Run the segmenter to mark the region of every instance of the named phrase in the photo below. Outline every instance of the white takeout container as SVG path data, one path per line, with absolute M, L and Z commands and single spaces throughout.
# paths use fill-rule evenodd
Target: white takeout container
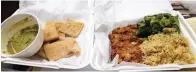
M 100 53 L 99 48 L 93 47 L 94 40 L 95 40 L 94 36 L 94 31 L 96 28 L 96 26 L 95 26 L 97 22 L 94 23 L 94 21 L 97 21 L 104 20 L 108 18 L 108 20 L 112 20 L 116 17 L 110 13 L 104 15 L 106 15 L 110 14 L 111 16 L 100 18 L 102 19 L 95 20 L 93 19 L 96 17 L 92 17 L 96 14 L 93 15 L 93 13 L 87 13 L 89 14 L 81 13 L 85 10 L 79 10 L 87 7 L 83 7 L 83 5 L 79 6 L 66 6 L 66 4 L 63 4 L 63 5 L 59 2 L 61 4 L 57 4 L 60 6 L 55 8 L 56 4 L 52 2 L 50 3 L 52 4 L 47 4 L 50 6 L 45 6 L 45 4 L 43 4 L 43 6 L 32 7 L 31 9 L 31 2 L 28 6 L 28 4 L 23 4 L 24 6 L 27 5 L 27 7 L 23 10 L 21 9 L 16 12 L 15 13 L 15 14 L 22 13 L 31 13 L 38 17 L 43 28 L 46 20 L 62 20 L 66 18 L 72 18 L 75 20 L 84 22 L 86 24 L 84 30 L 82 30 L 80 38 L 77 39 L 77 41 L 80 41 L 79 44 L 84 50 L 80 52 L 83 52 L 81 57 L 82 59 L 82 61 L 77 65 L 63 64 L 50 61 L 49 63 L 48 61 L 41 59 L 37 58 L 33 59 L 35 58 L 1 58 L 1 61 L 5 63 L 17 64 L 22 65 L 32 66 L 49 68 L 58 69 L 62 68 L 69 69 L 78 69 L 82 68 L 86 66 L 90 63 L 90 64 L 94 69 L 99 70 L 178 70 L 182 68 L 189 68 L 196 67 L 196 65 L 195 64 L 189 65 L 183 65 L 181 66 L 177 65 L 173 66 L 153 67 L 142 67 L 144 68 L 139 67 L 127 66 L 110 67 L 110 65 L 104 66 L 100 65 L 101 62 L 103 58 Z M 195 49 L 192 51 L 196 51 L 195 48 L 196 47 L 193 41 L 195 40 L 196 41 L 195 35 L 189 25 L 185 22 L 183 17 L 178 13 L 181 24 L 182 33 L 187 37 L 194 40 L 190 40 L 190 41 L 192 45 L 191 46 Z M 112 5 L 107 5 L 106 4 L 107 8 L 103 8 L 103 11 L 109 8 Z M 80 12 L 71 11 L 75 9 L 68 8 L 70 7 L 76 8 L 75 10 Z M 103 22 L 100 22 L 100 24 L 107 24 L 107 21 Z M 117 23 L 125 23 L 127 22 L 120 21 Z M 75 63 L 72 61 L 66 61 L 69 63 Z M 64 8 L 68 10 L 64 10 L 61 8 Z M 35 1 L 34 3 L 40 4 Z M 78 3 L 78 5 L 82 4 L 83 2 L 82 3 Z M 122 0 L 116 0 L 120 2 Z M 143 12 L 139 12 L 138 14 L 142 13 Z M 71 4 L 69 5 L 75 5 L 73 4 L 69 3 Z M 104 43 L 104 39 L 102 42 Z M 100 29 L 103 30 L 104 32 L 104 29 Z M 98 45 L 96 44 L 94 44 L 94 45 Z M 136 8 L 138 7 L 133 7 Z M 102 9 L 101 7 L 100 10 Z M 125 9 L 127 8 L 122 8 Z M 114 23 L 109 23 L 112 24 Z
M 74 56 L 67 58 L 62 58 L 56 61 L 48 61 L 44 59 L 37 56 L 35 56 L 27 58 L 6 58 L 2 57 L 1 60 L 2 62 L 6 63 L 22 65 L 32 66 L 48 68 L 58 69 L 62 68 L 69 69 L 78 69 L 82 68 L 86 66 L 90 63 L 91 57 L 91 51 L 93 43 L 93 32 L 92 15 L 93 15 L 90 8 L 88 8 L 88 1 L 74 2 L 68 2 L 64 0 L 60 1 L 55 1 L 47 2 L 42 4 L 41 2 L 35 5 L 31 5 L 23 7 L 21 7 L 13 14 L 30 13 L 34 15 L 39 19 L 41 26 L 41 27 L 43 30 L 47 21 L 62 21 L 68 19 L 66 18 L 70 18 L 74 20 L 79 21 L 84 23 L 84 26 L 81 32 L 77 38 L 75 38 L 80 47 L 81 53 L 79 57 Z M 73 7 L 73 9 L 71 8 L 67 8 L 69 7 Z M 64 6 L 67 5 L 69 6 Z M 27 2 L 28 4 L 28 1 Z M 57 3 L 54 3 L 55 2 Z
M 103 59 L 107 59 L 105 57 L 107 56 L 103 55 L 104 51 L 100 50 L 99 47 L 102 47 L 99 45 L 102 45 L 103 50 L 107 48 L 103 48 L 107 44 L 96 40 L 100 40 L 100 38 L 96 39 L 98 37 L 102 36 L 104 34 L 108 35 L 109 35 L 107 30 L 111 31 L 111 28 L 115 28 L 125 26 L 131 24 L 135 24 L 142 19 L 138 18 L 139 19 L 125 20 L 127 21 L 114 22 L 114 24 L 112 25 L 102 23 L 102 25 L 97 30 L 97 32 L 95 29 L 95 41 L 93 51 L 93 56 L 94 58 L 92 60 L 91 65 L 94 69 L 99 70 L 126 70 L 124 71 L 134 70 L 138 71 L 139 70 L 143 71 L 152 70 L 179 70 L 183 68 L 192 68 L 196 67 L 196 63 L 194 64 L 181 65 L 173 64 L 167 64 L 155 66 L 142 66 L 135 64 L 136 65 L 131 64 L 133 65 L 128 64 L 116 65 L 111 64 L 108 60 L 107 62 Z M 185 20 L 180 13 L 175 11 L 173 13 L 179 16 L 180 27 L 181 33 L 186 39 L 188 39 L 190 46 L 191 49 L 193 54 L 196 55 L 196 35 L 191 28 L 185 21 Z M 104 38 L 103 37 L 104 41 L 108 41 Z M 100 33 L 104 33 L 102 34 L 98 34 Z M 96 23 L 95 24 L 96 26 Z M 107 31 L 104 31 L 105 30 Z M 109 53 L 110 55 L 110 52 Z
M 15 33 L 26 27 L 34 24 L 38 24 L 38 32 L 35 38 L 29 46 L 25 48 L 25 49 L 18 53 L 12 55 L 6 54 L 5 54 L 1 52 L 1 56 L 4 57 L 29 57 L 35 54 L 41 47 L 43 43 L 43 31 L 41 30 L 41 26 L 37 19 L 34 15 L 30 14 L 26 14 L 25 13 L 21 14 L 18 14 L 11 16 L 4 21 L 3 22 L 1 25 L 1 32 L 2 30 L 1 35 L 2 35 L 1 38 L 2 39 L 1 42 L 1 50 L 3 50 L 7 48 L 7 44 L 9 40 L 13 35 Z M 9 30 L 12 26 L 21 20 L 27 18 L 28 16 L 29 20 L 29 21 L 26 22 L 22 25 L 11 30 Z

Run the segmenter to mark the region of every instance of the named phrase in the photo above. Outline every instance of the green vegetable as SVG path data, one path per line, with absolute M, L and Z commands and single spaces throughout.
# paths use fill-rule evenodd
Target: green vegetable
M 173 28 L 163 28 L 163 33 L 167 34 L 171 34 L 177 32 L 177 29 Z
M 36 24 L 29 26 L 25 28 L 14 34 L 12 38 L 10 39 L 9 39 L 7 47 L 7 53 L 10 54 L 14 54 L 18 53 L 23 50 L 33 41 L 37 34 L 38 30 L 38 25 Z
M 24 25 L 26 21 L 27 22 L 30 21 L 30 18 L 27 17 L 27 18 L 21 20 L 12 26 L 9 30 L 10 31 L 14 29 L 19 27 L 20 26 Z
M 137 23 L 137 25 L 139 29 L 138 36 L 141 37 L 147 37 L 152 34 L 155 34 L 163 32 L 163 30 L 165 27 L 170 28 L 174 28 L 178 31 L 176 32 L 180 32 L 179 23 L 178 16 L 172 16 L 171 14 L 167 13 L 160 13 L 162 14 L 150 15 L 146 16 L 143 18 L 145 19 Z

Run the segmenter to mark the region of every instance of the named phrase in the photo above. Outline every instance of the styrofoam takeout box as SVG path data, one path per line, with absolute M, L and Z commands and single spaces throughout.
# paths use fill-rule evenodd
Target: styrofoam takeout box
M 182 68 L 191 68 L 196 67 L 196 64 L 182 65 L 166 65 L 151 67 L 135 67 L 139 65 L 131 66 L 127 64 L 127 65 L 114 66 L 113 64 L 109 63 L 108 58 L 106 58 L 110 56 L 110 47 L 107 51 L 108 45 L 103 41 L 108 41 L 110 40 L 106 37 L 100 37 L 104 35 L 104 34 L 107 35 L 107 29 L 112 30 L 111 28 L 117 24 L 123 24 L 121 25 L 116 25 L 116 27 L 126 26 L 127 24 L 131 24 L 135 23 L 135 24 L 142 19 L 143 19 L 143 17 L 147 15 L 151 15 L 161 13 L 171 13 L 172 15 L 174 14 L 179 16 L 180 24 L 180 28 L 182 32 L 182 36 L 183 35 L 189 40 L 190 44 L 190 46 L 194 55 L 196 55 L 196 35 L 191 28 L 186 22 L 182 15 L 179 12 L 173 11 L 172 7 L 169 5 L 171 5 L 167 0 L 155 1 L 151 1 L 141 0 L 137 1 L 127 0 L 122 0 L 119 2 L 107 2 L 103 4 L 98 5 L 94 5 L 96 6 L 95 9 L 95 33 L 94 31 L 95 37 L 94 41 L 93 54 L 93 58 L 90 63 L 93 68 L 99 70 L 146 70 L 178 70 Z M 102 38 L 104 40 L 98 40 Z M 96 38 L 97 36 L 98 38 L 98 39 Z M 103 32 L 105 33 L 100 33 Z M 100 43 L 95 43 L 98 42 Z M 108 25 L 108 29 L 107 27 Z
M 58 13 L 53 15 L 52 12 L 50 12 L 46 13 L 46 10 L 43 10 L 41 9 L 47 6 L 38 6 L 40 7 L 36 7 L 33 9 L 29 9 L 16 11 L 16 13 L 23 13 L 23 12 L 35 14 L 35 16 L 39 16 L 40 19 L 43 26 L 44 28 L 44 19 L 51 20 L 62 20 L 63 17 L 68 17 L 84 22 L 86 27 L 82 32 L 81 34 L 84 33 L 86 33 L 86 35 L 82 35 L 81 41 L 82 41 L 80 44 L 83 50 L 85 47 L 85 51 L 81 51 L 84 52 L 82 56 L 84 56 L 81 63 L 79 63 L 80 65 L 59 64 L 57 64 L 53 62 L 49 62 L 42 60 L 31 59 L 25 58 L 1 58 L 1 61 L 5 63 L 17 64 L 22 65 L 32 66 L 49 68 L 60 69 L 58 68 L 76 69 L 82 68 L 89 64 L 90 63 L 93 68 L 99 70 L 125 70 L 123 69 L 130 70 L 177 70 L 181 68 L 189 68 L 196 67 L 196 65 L 195 64 L 189 65 L 185 65 L 170 67 L 142 67 L 144 68 L 137 67 L 127 66 L 111 67 L 109 68 L 101 66 L 99 63 L 102 59 L 102 57 L 99 50 L 96 48 L 94 47 L 93 49 L 93 44 L 94 36 L 93 38 L 94 28 L 94 18 L 88 15 L 94 15 L 90 13 L 87 15 L 85 14 L 72 12 L 70 13 L 61 13 L 64 11 L 60 9 Z M 196 36 L 192 29 L 190 27 L 185 21 L 183 17 L 181 16 L 179 12 L 177 12 L 179 16 L 179 20 L 180 20 L 181 24 L 180 26 L 183 34 L 189 39 L 191 43 L 191 47 L 193 48 L 194 53 L 196 53 L 196 44 L 195 46 L 196 40 Z M 55 7 L 53 11 L 58 11 L 58 8 L 56 10 Z M 66 8 L 66 6 L 62 7 L 62 5 L 60 8 Z M 54 16 L 60 16 L 58 17 L 50 18 Z M 52 4 L 56 4 L 54 3 L 53 3 L 49 5 L 51 6 Z M 75 7 L 78 9 L 81 9 L 79 8 Z M 39 13 L 36 12 L 40 11 L 39 12 Z M 51 9 L 46 9 L 49 10 Z M 111 16 L 110 19 L 112 18 Z M 86 36 L 88 37 L 83 37 Z M 60 4 L 58 5 L 60 6 Z M 50 8 L 49 6 L 48 8 Z M 42 10 L 39 10 L 40 9 Z M 49 16 L 46 16 L 47 15 Z M 45 16 L 47 17 L 44 17 Z
M 168 64 L 156 66 L 153 67 L 149 66 L 146 67 L 142 66 L 144 67 L 134 66 L 126 65 L 114 66 L 111 64 L 107 62 L 108 63 L 104 65 L 101 63 L 105 62 L 103 57 L 105 57 L 102 52 L 98 51 L 99 50 L 98 47 L 100 47 L 95 45 L 100 45 L 100 44 L 98 41 L 96 44 L 96 34 L 95 35 L 95 42 L 93 50 L 93 56 L 94 58 L 92 60 L 91 65 L 94 69 L 101 70 L 127 70 L 125 71 L 130 70 L 145 70 L 143 71 L 150 70 L 178 70 L 184 68 L 192 68 L 196 67 L 196 63 L 194 64 L 182 65 L 172 64 Z M 196 55 L 196 35 L 191 28 L 186 22 L 182 15 L 179 12 L 175 11 L 174 13 L 178 15 L 179 16 L 180 26 L 181 33 L 184 37 L 188 39 L 190 46 L 191 49 L 193 54 Z M 129 24 L 135 24 L 142 19 L 135 19 L 137 20 L 122 21 L 113 23 L 116 24 L 113 28 L 125 26 Z M 105 26 L 109 28 L 107 29 L 112 29 L 108 27 L 111 27 L 111 25 Z M 100 32 L 100 31 L 96 32 L 94 33 L 101 33 Z M 107 34 L 106 30 L 105 32 L 104 30 L 103 32 Z M 117 25 L 120 24 L 122 25 Z M 103 28 L 102 26 L 101 28 Z M 98 35 L 97 37 L 99 37 Z
M 86 1 L 84 1 L 79 4 L 77 4 L 75 5 L 80 5 L 78 6 L 76 6 L 76 10 L 65 10 L 66 8 L 66 6 L 64 6 L 65 2 L 63 2 L 59 3 L 58 1 L 55 2 L 58 2 L 53 4 L 59 4 L 51 7 L 50 7 L 53 2 L 49 3 L 41 4 L 41 3 L 34 6 L 33 4 L 31 7 L 31 5 L 24 8 L 19 8 L 13 15 L 15 14 L 28 13 L 32 14 L 37 17 L 43 29 L 46 21 L 51 21 L 62 20 L 60 21 L 67 19 L 65 18 L 70 18 L 74 20 L 79 21 L 84 23 L 84 26 L 80 34 L 76 39 L 80 47 L 81 51 L 81 55 L 78 57 L 73 56 L 69 58 L 64 58 L 57 61 L 47 61 L 39 57 L 34 56 L 29 58 L 9 58 L 1 57 L 1 62 L 13 64 L 23 65 L 41 67 L 59 69 L 59 68 L 74 69 L 78 69 L 82 68 L 86 66 L 90 63 L 91 57 L 91 51 L 93 43 L 93 27 L 91 18 L 93 14 L 92 13 L 90 9 L 90 8 L 86 10 L 87 9 L 83 7 L 87 7 L 86 3 L 89 3 Z M 72 4 L 74 5 L 79 2 L 74 2 L 70 3 L 66 3 L 69 5 Z M 77 8 L 77 7 L 82 7 L 78 9 Z M 80 6 L 81 4 L 82 6 Z M 62 7 L 63 6 L 65 7 Z M 47 7 L 49 8 L 46 8 Z
M 13 35 L 14 34 L 20 30 L 30 25 L 37 24 L 38 26 L 38 32 L 35 38 L 29 46 L 25 48 L 25 49 L 18 53 L 13 55 L 10 55 L 2 53 L 1 54 L 2 57 L 28 57 L 34 55 L 39 50 L 43 43 L 43 32 L 41 28 L 41 24 L 40 26 L 39 22 L 36 17 L 30 14 L 19 14 L 12 16 L 8 18 L 3 22 L 2 21 L 1 30 L 2 30 L 1 33 L 2 34 L 1 37 L 2 35 L 1 39 L 2 37 L 1 43 L 1 47 L 2 51 L 4 49 L 5 51 L 8 41 Z M 17 27 L 11 30 L 9 30 L 12 26 L 13 25 L 17 23 L 18 22 L 20 22 L 18 21 L 25 18 L 26 18 L 30 19 L 25 23 L 19 27 Z

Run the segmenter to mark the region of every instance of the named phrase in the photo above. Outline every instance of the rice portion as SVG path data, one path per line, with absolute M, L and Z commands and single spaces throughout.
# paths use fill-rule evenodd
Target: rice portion
M 148 40 L 145 40 L 140 46 L 141 50 L 144 54 L 144 63 L 148 65 L 154 66 L 162 64 L 181 64 L 179 65 L 186 64 L 193 64 L 195 62 L 195 58 L 191 52 L 189 47 L 189 43 L 188 42 L 184 37 L 177 33 L 167 34 L 163 34 L 159 33 L 159 34 L 152 35 L 148 37 Z

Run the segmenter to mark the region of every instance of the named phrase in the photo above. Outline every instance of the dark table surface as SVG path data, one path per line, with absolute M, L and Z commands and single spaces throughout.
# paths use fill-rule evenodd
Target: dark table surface
M 2 22 L 7 18 L 13 14 L 19 7 L 19 1 L 1 1 L 1 22 Z M 29 66 L 14 65 L 11 64 L 7 65 L 6 65 L 3 63 L 0 64 L 7 67 L 7 68 L 11 68 L 15 70 L 25 71 L 25 70 L 29 68 Z
M 19 1 L 1 1 L 1 22 L 2 22 L 8 17 L 14 13 L 19 7 Z

